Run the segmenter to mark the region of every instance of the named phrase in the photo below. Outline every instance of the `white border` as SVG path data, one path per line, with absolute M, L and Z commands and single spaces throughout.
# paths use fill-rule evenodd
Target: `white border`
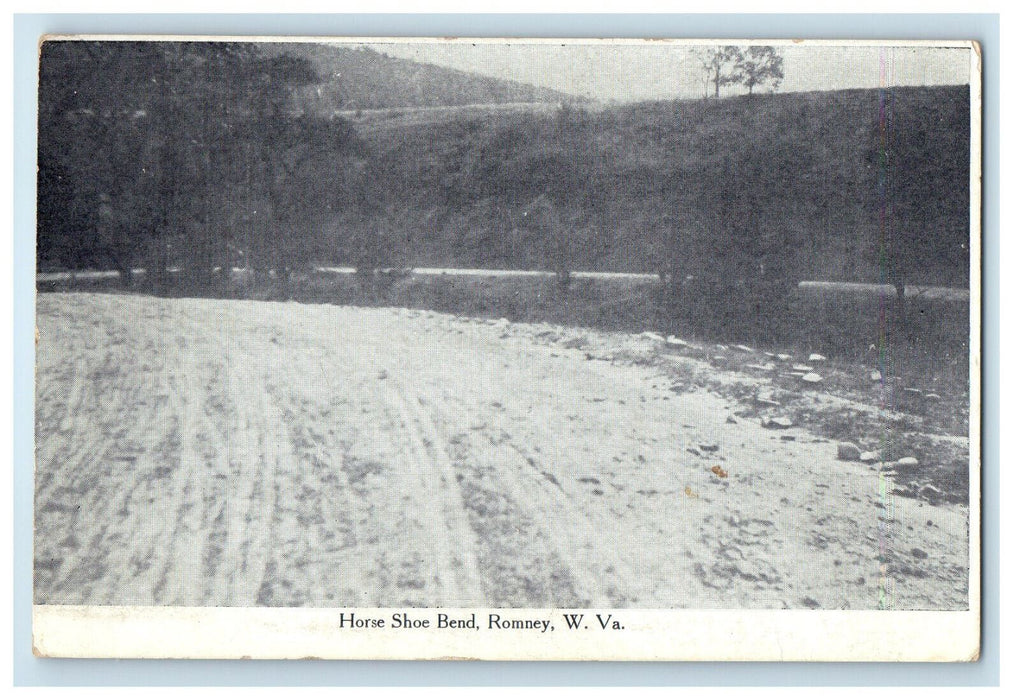
M 668 610 L 432 609 L 124 607 L 104 606 L 33 606 L 34 653 L 41 656 L 167 658 L 489 660 L 714 661 L 865 661 L 937 662 L 977 660 L 978 642 L 974 611 L 953 612 L 770 610 Z M 341 615 L 383 619 L 388 626 L 394 614 L 405 614 L 410 618 L 433 620 L 431 630 L 341 628 Z M 513 619 L 548 620 L 554 628 L 551 632 L 486 629 L 490 613 Z M 475 614 L 479 630 L 434 630 L 439 611 L 463 619 Z M 588 630 L 567 630 L 563 614 L 584 613 Z M 597 612 L 622 624 L 623 630 L 602 630 L 595 618 Z
M 115 40 L 148 41 L 155 42 L 173 40 L 237 42 L 360 44 L 504 44 L 590 45 L 594 43 L 616 45 L 730 45 L 751 46 L 755 45 L 784 46 L 848 46 L 904 48 L 918 47 L 935 48 L 973 48 L 977 45 L 971 40 L 924 40 L 916 39 L 896 40 L 860 39 L 856 40 L 737 38 L 715 39 L 679 38 L 664 37 L 660 38 L 589 38 L 569 37 L 561 38 L 539 37 L 412 37 L 346 36 L 342 37 L 321 35 L 283 36 L 266 35 L 140 34 L 47 34 L 40 38 L 40 42 L 47 40 L 71 40 L 92 41 Z

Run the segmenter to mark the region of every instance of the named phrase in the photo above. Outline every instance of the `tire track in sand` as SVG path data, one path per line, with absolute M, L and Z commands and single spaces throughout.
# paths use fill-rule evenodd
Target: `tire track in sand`
M 426 518 L 428 530 L 424 540 L 430 542 L 433 555 L 431 562 L 424 562 L 438 587 L 431 605 L 466 606 L 481 604 L 484 600 L 478 565 L 478 547 L 474 531 L 470 526 L 459 491 L 457 471 L 444 449 L 446 442 L 425 409 L 426 402 L 407 386 L 396 386 L 384 383 L 381 396 L 389 410 L 393 411 L 405 429 L 402 442 L 407 464 L 413 471 L 404 475 L 410 479 L 406 492 L 412 494 L 413 509 Z
M 484 571 L 485 600 L 491 605 L 583 607 L 607 602 L 599 583 L 586 569 L 581 541 L 591 525 L 576 512 L 563 493 L 554 493 L 558 488 L 539 472 L 527 473 L 530 469 L 516 454 L 508 436 L 467 418 L 478 415 L 462 399 L 445 390 L 433 389 L 429 394 L 433 399 L 430 408 L 450 432 L 445 449 L 456 468 L 462 509 L 466 510 L 478 541 L 477 550 L 479 565 Z M 553 532 L 554 523 L 567 513 L 580 517 L 574 525 L 583 532 L 577 538 Z

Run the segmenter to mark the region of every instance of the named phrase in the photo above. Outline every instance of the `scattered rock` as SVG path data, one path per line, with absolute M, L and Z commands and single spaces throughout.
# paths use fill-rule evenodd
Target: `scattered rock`
M 727 358 L 721 355 L 720 355 L 713 356 L 712 360 L 719 362 L 725 361 Z
M 784 372 L 783 375 L 789 377 L 798 378 L 798 379 L 803 377 L 805 373 L 803 372 Z
M 688 497 L 693 498 L 698 498 L 698 495 L 689 485 L 685 487 L 685 493 Z
M 780 354 L 776 354 L 776 358 L 782 361 L 790 361 L 792 358 L 792 356 L 787 354 L 779 353 Z
M 875 382 L 879 382 L 882 380 L 882 376 L 881 372 L 877 370 L 873 370 L 870 374 L 871 381 Z
M 761 389 L 755 396 L 756 403 L 768 406 L 780 406 L 781 404 L 775 392 L 771 389 Z
M 745 345 L 734 345 L 736 346 L 732 346 L 737 350 L 747 353 L 752 353 L 753 349 Z
M 666 345 L 672 347 L 687 347 L 688 343 L 681 339 L 673 335 L 669 335 L 665 341 Z
M 776 417 L 769 417 L 764 419 L 762 423 L 763 427 L 770 428 L 775 428 L 782 429 L 789 428 L 793 425 L 793 421 L 789 417 L 783 416 L 778 416 Z
M 728 477 L 728 472 L 722 469 L 720 465 L 714 465 L 710 471 L 718 477 L 724 479 Z
M 796 437 L 792 435 L 781 435 L 780 438 L 781 441 L 786 441 L 791 442 L 796 440 Z
M 905 457 L 900 459 L 895 462 L 895 466 L 905 468 L 915 468 L 919 465 L 919 461 L 913 457 Z
M 868 464 L 874 463 L 879 461 L 880 457 L 878 453 L 873 451 L 868 451 L 860 454 L 859 461 Z
M 841 442 L 837 444 L 837 459 L 844 461 L 858 461 L 861 456 L 861 449 L 852 443 L 846 442 Z
M 721 351 L 725 351 L 728 350 L 728 346 L 722 344 L 718 344 L 717 343 L 716 348 Z
M 388 374 L 386 370 L 385 369 L 380 371 L 378 375 L 378 379 L 383 380 L 387 378 Z
M 749 364 L 745 365 L 746 368 L 753 370 L 769 372 L 775 370 L 775 365 L 771 363 L 765 364 L 767 365 Z
M 648 331 L 642 333 L 641 337 L 658 342 L 665 342 L 665 338 L 659 334 L 652 332 Z
M 924 559 L 928 558 L 928 554 L 924 550 L 915 547 L 911 549 L 911 555 L 918 559 Z
M 802 376 L 801 380 L 808 383 L 815 384 L 822 382 L 822 377 L 815 373 L 807 373 Z
M 808 362 L 824 362 L 828 359 L 824 355 L 813 353 L 808 357 Z
M 812 372 L 814 368 L 810 366 L 804 365 L 793 365 L 790 369 L 794 371 L 801 372 Z
M 732 415 L 728 415 L 726 419 L 726 423 L 732 424 L 736 424 L 738 423 L 737 419 L 733 416 Z
M 920 489 L 919 494 L 920 497 L 932 502 L 940 500 L 943 496 L 943 492 L 933 485 L 928 484 Z M 931 524 L 930 520 L 928 524 Z
M 690 453 L 696 456 L 701 456 L 701 452 L 696 448 L 690 447 L 686 450 Z
M 702 451 L 711 453 L 719 451 L 719 444 L 710 443 L 706 443 L 702 444 L 699 444 L 699 447 Z
M 765 357 L 774 358 L 777 356 L 773 353 L 769 352 L 764 352 Z

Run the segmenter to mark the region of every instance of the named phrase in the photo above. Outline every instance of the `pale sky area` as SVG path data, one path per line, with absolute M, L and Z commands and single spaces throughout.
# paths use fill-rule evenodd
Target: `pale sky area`
M 596 99 L 628 101 L 680 97 L 702 97 L 705 93 L 704 73 L 690 54 L 691 45 L 683 45 L 643 42 L 638 44 L 592 46 L 588 45 L 480 43 L 376 44 L 372 47 L 389 55 L 551 88 Z M 782 46 L 785 77 L 777 91 L 784 92 L 906 85 L 968 84 L 970 68 L 970 51 L 966 48 L 792 45 Z M 729 87 L 725 94 L 741 92 L 740 87 Z M 885 63 L 885 78 L 880 77 L 883 59 Z

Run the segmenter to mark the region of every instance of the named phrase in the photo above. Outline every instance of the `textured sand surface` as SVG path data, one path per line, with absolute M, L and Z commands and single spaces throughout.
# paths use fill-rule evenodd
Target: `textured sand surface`
M 645 342 L 639 336 L 585 331 L 585 350 L 563 342 L 563 328 L 465 319 L 430 312 L 259 302 L 154 298 L 122 295 L 45 294 L 38 299 L 35 536 L 35 602 L 48 604 L 346 606 L 468 606 L 706 608 L 835 608 L 966 609 L 968 511 L 895 495 L 880 472 L 861 463 L 836 461 L 835 445 L 798 430 L 766 430 L 756 421 L 732 417 L 733 403 L 705 386 L 675 393 L 659 367 L 618 359 L 613 353 Z

